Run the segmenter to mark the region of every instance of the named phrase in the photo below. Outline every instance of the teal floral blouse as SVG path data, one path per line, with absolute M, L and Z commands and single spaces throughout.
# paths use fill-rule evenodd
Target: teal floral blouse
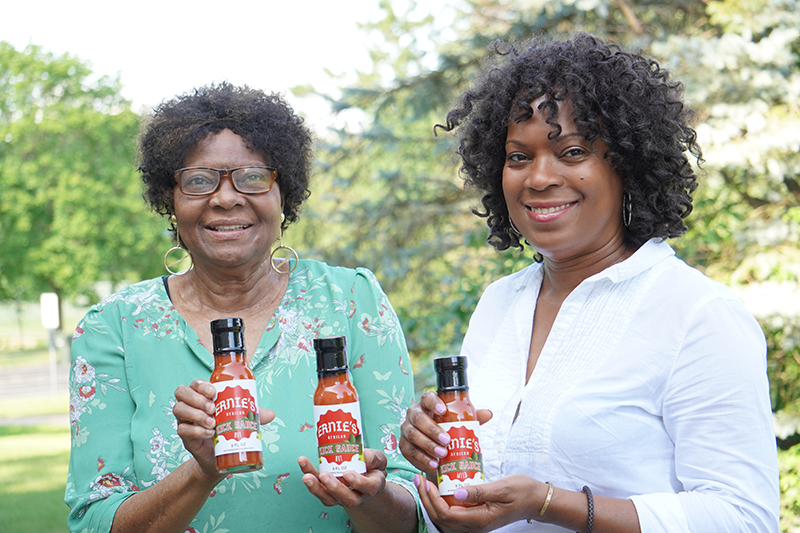
M 315 356 L 312 341 L 315 337 L 345 335 L 352 378 L 359 393 L 366 447 L 381 449 L 388 458 L 388 479 L 416 494 L 412 481 L 415 470 L 398 452 L 399 429 L 414 395 L 411 367 L 401 326 L 385 294 L 370 270 L 335 267 L 304 259 L 291 275 L 286 294 L 253 353 L 251 367 L 256 377 L 260 406 L 276 411 L 276 420 L 262 427 L 264 468 L 258 472 L 229 475 L 214 490 L 186 532 L 219 533 L 243 531 L 348 532 L 352 529 L 342 507 L 324 507 L 301 482 L 302 473 L 296 461 L 298 456 L 317 457 L 312 398 L 317 384 Z M 182 445 L 173 411 L 175 388 L 196 378 L 209 379 L 214 358 L 171 304 L 162 277 L 129 286 L 94 306 L 80 322 L 73 337 L 70 388 L 71 453 L 65 500 L 71 509 L 67 522 L 71 533 L 109 532 L 117 508 L 125 498 L 158 482 L 191 456 Z

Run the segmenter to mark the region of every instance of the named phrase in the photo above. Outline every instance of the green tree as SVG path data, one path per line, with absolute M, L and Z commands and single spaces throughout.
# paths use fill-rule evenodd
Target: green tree
M 653 46 L 654 52 L 665 58 L 687 86 L 687 95 L 699 111 L 698 136 L 707 159 L 688 233 L 676 245 L 688 262 L 702 267 L 712 277 L 735 287 L 760 286 L 764 294 L 795 294 L 800 272 L 800 89 L 800 2 L 796 0 L 725 0 L 708 3 L 708 23 L 702 31 L 683 36 L 673 36 Z M 758 317 L 767 336 L 773 409 L 784 419 L 795 420 L 794 430 L 800 434 L 800 385 L 791 377 L 800 374 L 800 316 L 784 313 L 779 302 L 773 302 L 773 311 Z
M 350 118 L 349 124 L 324 135 L 319 156 L 322 165 L 301 231 L 316 253 L 336 263 L 368 265 L 375 270 L 399 311 L 413 355 L 424 360 L 433 354 L 457 352 L 469 317 L 481 293 L 488 282 L 531 262 L 531 251 L 496 253 L 485 244 L 486 225 L 470 212 L 480 204 L 475 192 L 464 189 L 457 173 L 454 141 L 450 135 L 433 136 L 433 125 L 443 122 L 450 102 L 468 85 L 488 47 L 495 39 L 516 40 L 541 32 L 559 34 L 576 28 L 614 37 L 619 41 L 641 45 L 682 29 L 705 15 L 702 2 L 639 2 L 635 10 L 623 0 L 586 0 L 579 3 L 524 0 L 501 3 L 488 0 L 471 0 L 433 16 L 411 1 L 399 12 L 397 3 L 381 2 L 385 17 L 379 22 L 365 26 L 375 45 L 371 52 L 373 64 L 371 72 L 361 73 L 355 85 L 343 88 L 341 98 L 330 98 L 333 109 Z M 300 87 L 299 94 L 312 89 Z
M 399 311 L 413 354 L 424 359 L 432 353 L 456 350 L 475 303 L 486 282 L 530 262 L 530 253 L 494 253 L 485 245 L 486 227 L 468 212 L 477 205 L 477 197 L 461 187 L 451 136 L 433 137 L 432 126 L 443 121 L 450 101 L 468 85 L 488 47 L 494 40 L 518 40 L 539 32 L 559 36 L 575 30 L 588 31 L 653 55 L 685 83 L 687 100 L 698 110 L 698 132 L 707 158 L 687 236 L 672 243 L 680 255 L 715 278 L 733 284 L 798 280 L 800 273 L 797 239 L 800 228 L 798 170 L 800 125 L 798 121 L 800 1 L 796 0 L 730 0 L 706 2 L 695 0 L 629 2 L 625 0 L 513 0 L 509 1 L 469 0 L 433 16 L 416 3 L 382 2 L 385 18 L 364 28 L 371 36 L 373 68 L 330 102 L 348 124 L 323 136 L 320 153 L 322 166 L 301 232 L 317 253 L 337 263 L 368 265 L 375 270 Z M 761 317 L 769 334 L 768 317 Z
M 56 57 L 32 45 L 19 52 L 5 42 L 0 42 L 0 250 L 0 299 L 37 300 L 39 292 L 56 292 L 63 299 L 83 294 L 95 299 L 94 283 L 103 279 L 116 283 L 159 273 L 159 252 L 167 247 L 169 242 L 163 231 L 164 226 L 145 207 L 134 163 L 134 151 L 139 119 L 121 95 L 119 81 L 94 76 L 89 68 L 77 59 L 66 55 Z

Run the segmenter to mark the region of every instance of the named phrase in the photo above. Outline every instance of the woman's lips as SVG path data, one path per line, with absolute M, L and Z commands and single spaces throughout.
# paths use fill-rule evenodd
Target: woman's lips
M 221 225 L 217 226 L 208 226 L 208 229 L 212 231 L 222 232 L 231 231 L 236 231 L 245 229 L 251 226 L 249 225 Z
M 533 220 L 537 222 L 549 222 L 558 218 L 570 210 L 573 206 L 577 205 L 577 201 L 551 206 L 525 206 L 529 216 Z

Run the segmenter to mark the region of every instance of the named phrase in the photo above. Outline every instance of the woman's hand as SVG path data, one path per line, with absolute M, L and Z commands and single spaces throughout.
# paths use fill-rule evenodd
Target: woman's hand
M 547 485 L 524 475 L 510 475 L 495 482 L 458 489 L 454 495 L 457 499 L 467 502 L 481 504 L 472 507 L 450 506 L 440 495 L 436 486 L 419 476 L 414 477 L 421 502 L 425 507 L 432 521 L 442 530 L 448 532 L 464 532 L 479 533 L 492 531 L 510 523 L 531 518 L 538 517 L 538 509 L 544 500 L 547 492 Z
M 196 379 L 189 386 L 181 385 L 176 389 L 175 394 L 177 402 L 173 408 L 173 413 L 178 421 L 177 432 L 183 442 L 184 447 L 192 454 L 203 474 L 210 478 L 222 478 L 217 470 L 213 439 L 215 431 L 215 411 L 214 398 L 217 392 L 212 384 L 204 380 Z M 275 417 L 274 412 L 264 409 L 260 409 L 260 424 L 267 424 Z
M 304 474 L 302 480 L 310 492 L 320 500 L 326 506 L 340 505 L 346 509 L 350 509 L 363 505 L 386 489 L 386 473 L 387 459 L 381 451 L 365 448 L 364 453 L 367 471 L 364 475 L 351 471 L 346 471 L 341 479 L 327 472 L 320 473 L 313 462 L 302 456 L 298 458 L 298 463 Z
M 304 474 L 302 480 L 310 492 L 326 506 L 341 505 L 349 517 L 353 530 L 362 533 L 411 533 L 417 531 L 417 506 L 414 498 L 408 490 L 395 483 L 387 483 L 386 476 L 387 458 L 381 451 L 365 448 L 364 453 L 367 470 L 363 475 L 350 471 L 345 472 L 343 478 L 337 478 L 329 473 L 320 473 L 316 467 L 316 463 L 305 457 L 299 457 L 298 462 Z
M 427 474 L 429 479 L 436 479 L 436 471 L 440 459 L 446 456 L 447 451 L 446 447 L 450 441 L 449 435 L 439 427 L 433 419 L 434 413 L 442 414 L 447 411 L 444 403 L 434 392 L 425 392 L 419 402 L 408 409 L 406 418 L 401 427 L 401 436 L 399 447 L 403 456 L 417 468 Z M 487 422 L 493 417 L 491 411 L 484 409 L 477 409 L 477 418 L 482 425 Z

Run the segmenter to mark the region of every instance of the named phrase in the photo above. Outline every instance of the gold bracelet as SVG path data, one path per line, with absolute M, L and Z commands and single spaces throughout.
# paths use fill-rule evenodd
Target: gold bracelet
M 539 516 L 543 516 L 545 513 L 551 501 L 553 494 L 554 490 L 553 485 L 548 482 L 545 483 L 549 486 L 547 494 L 545 501 L 539 512 Z
M 553 485 L 548 482 L 544 482 L 548 485 L 548 491 L 544 502 L 539 512 L 539 516 L 543 516 L 548 508 L 553 496 L 554 489 Z M 532 519 L 527 519 L 528 524 L 532 524 L 533 523 Z

